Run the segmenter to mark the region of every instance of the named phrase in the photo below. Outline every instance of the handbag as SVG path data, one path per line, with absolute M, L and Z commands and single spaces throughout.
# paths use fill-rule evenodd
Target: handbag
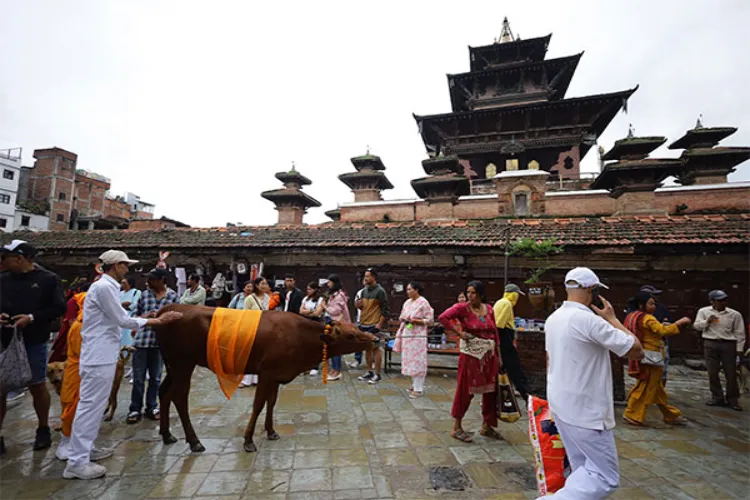
M 507 423 L 512 423 L 517 421 L 521 418 L 520 411 L 516 398 L 514 388 L 506 372 L 501 372 L 498 376 L 497 396 L 498 414 L 498 419 Z
M 482 360 L 487 353 L 495 350 L 495 341 L 490 339 L 484 339 L 475 337 L 468 340 L 461 339 L 459 345 L 460 353 L 468 355 L 480 360 Z
M 665 366 L 663 356 L 661 352 L 659 351 L 644 350 L 644 358 L 640 362 L 641 364 L 650 366 L 663 367 Z
M 0 386 L 6 391 L 21 389 L 25 388 L 32 380 L 32 373 L 24 342 L 21 335 L 18 331 L 17 327 L 13 327 L 13 335 L 7 347 L 0 352 Z

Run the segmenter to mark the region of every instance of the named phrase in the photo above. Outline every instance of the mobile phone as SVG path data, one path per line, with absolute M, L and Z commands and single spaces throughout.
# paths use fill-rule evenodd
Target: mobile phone
M 604 308 L 604 304 L 600 296 L 600 287 L 596 286 L 592 291 L 592 305 L 596 306 L 597 308 L 602 309 Z

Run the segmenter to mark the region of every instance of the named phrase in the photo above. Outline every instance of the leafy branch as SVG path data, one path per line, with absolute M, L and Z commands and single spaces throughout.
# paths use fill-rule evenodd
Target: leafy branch
M 532 272 L 529 278 L 524 282 L 527 284 L 538 282 L 544 273 L 553 267 L 549 261 L 549 257 L 563 252 L 563 246 L 557 243 L 556 238 L 549 238 L 538 241 L 532 238 L 522 238 L 511 244 L 510 254 L 516 256 L 529 258 L 538 261 L 539 265 Z

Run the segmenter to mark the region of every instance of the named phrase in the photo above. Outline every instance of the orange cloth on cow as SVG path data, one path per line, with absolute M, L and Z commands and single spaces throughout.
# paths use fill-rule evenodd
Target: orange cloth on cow
M 80 379 L 79 370 L 80 352 L 82 340 L 81 335 L 83 308 L 86 292 L 82 292 L 74 296 L 79 308 L 78 316 L 69 328 L 67 335 L 67 358 L 62 383 L 60 397 L 62 409 L 61 414 L 61 420 L 62 432 L 64 436 L 70 437 L 74 418 L 80 394 Z
M 212 318 L 208 334 L 207 347 L 207 356 L 208 366 L 217 376 L 221 389 L 229 400 L 243 376 L 255 339 L 261 316 L 261 311 L 253 310 L 239 310 L 223 308 L 216 308 Z

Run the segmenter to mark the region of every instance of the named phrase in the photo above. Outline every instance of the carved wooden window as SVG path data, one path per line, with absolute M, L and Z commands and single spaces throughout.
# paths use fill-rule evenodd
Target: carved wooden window
M 517 171 L 519 168 L 519 164 L 518 159 L 513 158 L 515 159 L 507 159 L 506 162 L 506 171 Z
M 489 163 L 486 167 L 485 171 L 486 177 L 487 179 L 491 179 L 495 177 L 497 174 L 497 168 L 494 163 Z
M 528 170 L 539 170 L 539 163 L 535 160 L 531 160 L 528 164 L 527 166 Z

